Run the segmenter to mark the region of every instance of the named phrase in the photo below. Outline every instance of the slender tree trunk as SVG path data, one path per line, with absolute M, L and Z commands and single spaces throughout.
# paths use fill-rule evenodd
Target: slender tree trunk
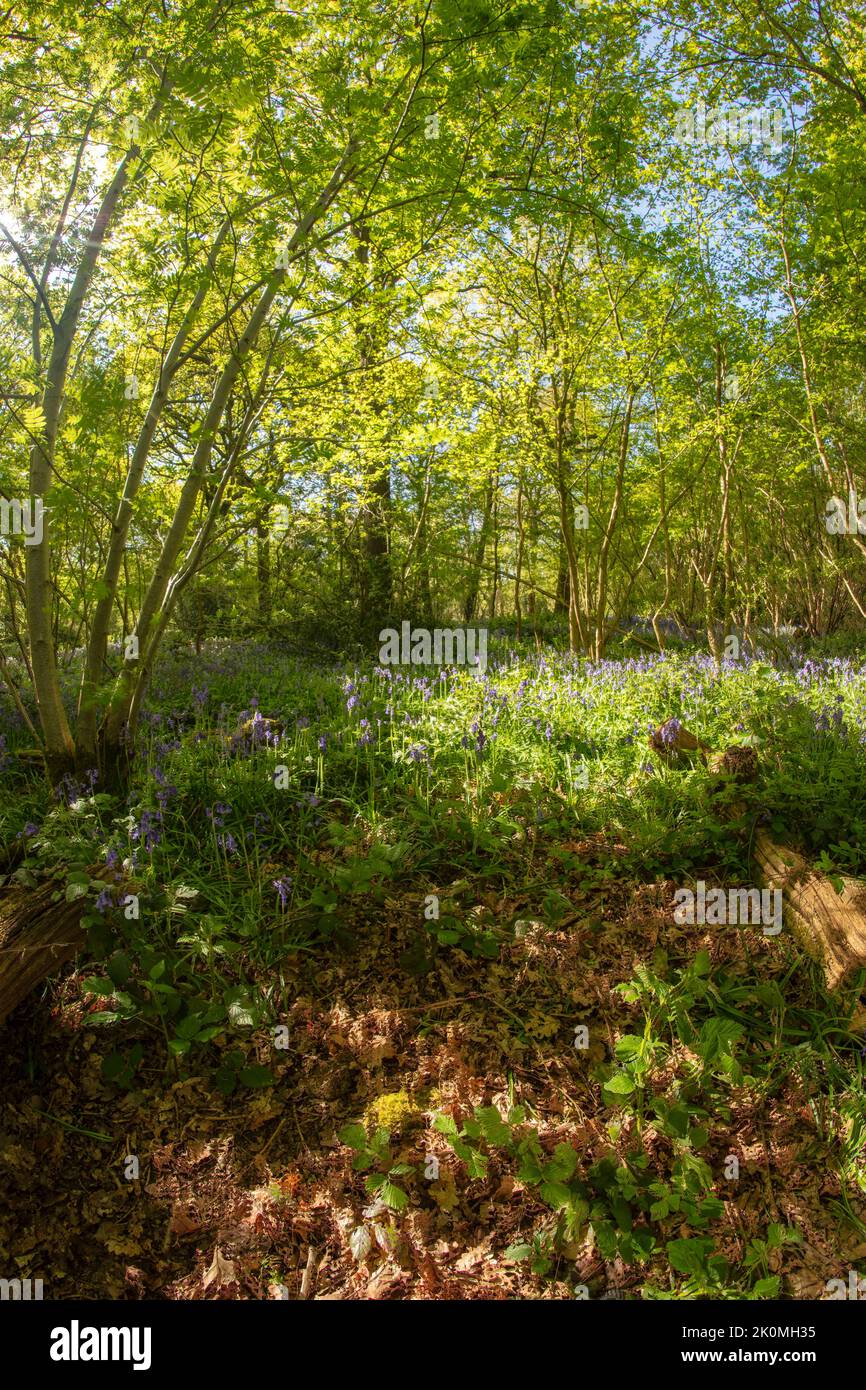
M 196 292 L 161 367 L 130 462 L 122 495 L 114 517 L 108 555 L 103 572 L 101 593 L 96 605 L 80 691 L 77 736 L 80 757 L 93 763 L 97 754 L 98 692 L 103 680 L 111 617 L 124 558 L 134 500 L 142 480 L 158 422 L 168 399 L 169 389 L 182 359 L 182 355 L 205 298 L 220 249 L 231 228 L 231 221 L 226 219 L 216 237 Z
M 50 495 L 53 477 L 56 445 L 71 353 L 85 300 L 94 277 L 97 262 L 129 178 L 130 169 L 141 151 L 134 144 L 120 163 L 99 206 L 60 318 L 52 327 L 52 347 L 47 366 L 42 400 L 43 426 L 41 435 L 34 443 L 30 456 L 29 494 L 44 506 L 41 543 L 27 547 L 25 575 L 27 622 L 35 693 L 44 737 L 46 762 L 50 775 L 55 779 L 74 765 L 75 747 L 63 702 L 56 660 L 52 615 L 53 597 Z M 150 124 L 156 119 L 168 94 L 168 83 L 164 81 L 147 117 Z
M 477 611 L 479 594 L 490 530 L 494 498 L 497 481 L 495 475 L 490 476 L 485 491 L 484 509 L 469 576 L 469 583 L 464 603 L 463 611 L 464 621 L 469 624 L 474 620 Z
M 525 546 L 525 533 L 523 515 L 524 475 L 521 471 L 518 481 L 518 488 L 516 506 L 516 513 L 518 537 L 518 546 L 516 559 L 514 583 L 514 602 L 516 622 L 516 637 L 519 642 L 522 632 L 521 586 Z

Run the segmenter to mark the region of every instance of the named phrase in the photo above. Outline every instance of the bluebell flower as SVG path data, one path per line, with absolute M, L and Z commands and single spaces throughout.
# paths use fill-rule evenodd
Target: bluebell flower
M 285 876 L 272 881 L 272 885 L 277 891 L 281 909 L 285 910 L 294 885 L 291 877 Z

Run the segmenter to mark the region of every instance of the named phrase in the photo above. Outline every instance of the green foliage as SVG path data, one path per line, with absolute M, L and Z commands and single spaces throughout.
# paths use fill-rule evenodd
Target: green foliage
M 344 1126 L 339 1132 L 339 1139 L 356 1153 L 352 1164 L 353 1170 L 364 1172 L 372 1168 L 376 1170 L 365 1178 L 365 1187 L 369 1193 L 376 1196 L 385 1206 L 394 1211 L 402 1211 L 409 1203 L 408 1193 L 394 1180 L 416 1172 L 414 1165 L 401 1162 L 393 1163 L 390 1145 L 390 1129 L 380 1125 L 369 1138 L 364 1125 L 355 1123 Z

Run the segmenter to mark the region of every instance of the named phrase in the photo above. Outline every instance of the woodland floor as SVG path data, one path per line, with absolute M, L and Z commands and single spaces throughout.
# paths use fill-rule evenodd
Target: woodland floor
M 619 881 L 589 897 L 558 866 L 557 883 L 573 904 L 576 921 L 556 931 L 532 923 L 493 960 L 473 958 L 458 949 L 438 953 L 426 975 L 409 974 L 399 963 L 419 919 L 419 895 L 396 896 L 374 920 L 357 920 L 354 945 L 286 960 L 281 1017 L 290 1027 L 287 1051 L 266 1050 L 278 1082 L 269 1089 L 222 1097 L 196 1075 L 180 1081 L 158 1070 L 139 1072 L 135 1089 L 119 1095 L 100 1076 L 104 1037 L 81 1024 L 86 1011 L 104 1003 L 83 995 L 72 971 L 32 998 L 7 1022 L 0 1064 L 0 1151 L 8 1198 L 0 1215 L 2 1267 L 44 1280 L 47 1298 L 254 1299 L 285 1296 L 342 1299 L 536 1299 L 574 1296 L 574 1283 L 587 1285 L 591 1297 L 636 1297 L 652 1269 L 604 1261 L 586 1245 L 541 1278 L 503 1254 L 510 1243 L 529 1238 L 550 1212 L 492 1157 L 488 1175 L 471 1181 L 429 1117 L 443 1106 L 459 1116 L 479 1104 L 524 1105 L 546 1148 L 565 1139 L 586 1163 L 624 1152 L 634 1118 L 626 1114 L 615 1140 L 592 1068 L 605 1059 L 617 1035 L 640 1028 L 640 1011 L 612 991 L 643 962 L 664 970 L 708 948 L 714 969 L 766 979 L 789 974 L 791 962 L 777 941 L 731 929 L 677 926 L 670 915 L 674 884 Z M 866 1254 L 866 1243 L 831 1210 L 841 1193 L 832 1154 L 794 1069 L 765 1100 L 735 1095 L 729 1125 L 713 1128 L 702 1155 L 718 1173 L 730 1151 L 741 1155 L 742 1171 L 713 1233 L 717 1248 L 736 1266 L 750 1239 L 765 1236 L 768 1221 L 796 1227 L 802 1240 L 770 1254 L 770 1270 L 783 1276 L 782 1297 L 821 1298 L 827 1282 Z M 392 1124 L 392 1151 L 418 1167 L 393 1245 L 356 1261 L 348 1240 L 372 1201 L 337 1134 L 343 1124 L 374 1114 Z M 669 1165 L 671 1142 L 650 1128 L 642 1142 L 660 1172 Z M 488 892 L 480 898 L 493 913 L 513 917 L 521 901 Z M 587 1023 L 593 1043 L 586 1052 L 574 1047 L 574 1025 Z M 431 1153 L 440 1159 L 439 1181 L 425 1181 L 420 1172 Z M 123 1179 L 124 1156 L 140 1156 L 140 1180 Z M 601 848 L 592 840 L 573 846 L 575 862 Z M 852 1200 L 855 1217 L 866 1222 L 866 1202 Z M 795 999 L 801 978 L 795 971 L 785 989 Z M 146 1036 L 129 1024 L 128 1040 Z M 250 1063 L 259 1043 L 245 1044 Z

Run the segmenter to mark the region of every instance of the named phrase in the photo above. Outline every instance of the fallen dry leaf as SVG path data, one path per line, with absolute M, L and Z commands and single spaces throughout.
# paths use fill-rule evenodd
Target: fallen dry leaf
M 212 1287 L 219 1289 L 229 1284 L 236 1282 L 236 1275 L 234 1262 L 225 1258 L 217 1246 L 215 1250 L 213 1260 L 203 1279 L 203 1285 L 205 1289 Z

